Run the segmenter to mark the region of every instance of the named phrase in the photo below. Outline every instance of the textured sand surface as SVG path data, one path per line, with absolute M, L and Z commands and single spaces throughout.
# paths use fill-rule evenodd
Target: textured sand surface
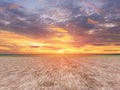
M 118 56 L 75 56 L 77 57 L 71 56 L 49 56 L 31 57 L 0 57 L 0 90 L 120 90 L 120 56 L 116 55 Z

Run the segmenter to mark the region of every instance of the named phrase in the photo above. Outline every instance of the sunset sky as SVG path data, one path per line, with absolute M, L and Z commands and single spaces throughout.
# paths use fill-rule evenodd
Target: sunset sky
M 0 54 L 120 54 L 120 0 L 0 0 Z

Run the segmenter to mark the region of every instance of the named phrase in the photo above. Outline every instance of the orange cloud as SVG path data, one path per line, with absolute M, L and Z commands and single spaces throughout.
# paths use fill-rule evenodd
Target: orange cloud
M 17 4 L 11 4 L 9 7 L 9 9 L 15 9 L 21 7 Z
M 10 50 L 10 48 L 4 46 L 0 46 L 0 50 Z
M 68 31 L 62 28 L 56 27 L 50 29 L 54 31 L 56 32 L 65 33 L 69 32 Z
M 4 11 L 4 8 L 0 7 L 0 12 Z
M 88 19 L 88 23 L 95 24 L 99 24 L 99 22 L 92 19 Z

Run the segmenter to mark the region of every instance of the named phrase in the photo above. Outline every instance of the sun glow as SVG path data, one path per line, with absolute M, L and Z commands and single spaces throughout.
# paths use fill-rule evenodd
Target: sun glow
M 48 39 L 46 40 L 45 38 L 45 40 L 38 38 L 37 40 L 33 38 L 27 37 L 16 33 L 0 30 L 0 41 L 1 39 L 0 48 L 0 52 L 1 54 L 3 50 L 4 51 L 11 52 L 15 50 L 15 52 L 19 53 L 34 54 L 82 54 L 89 53 L 87 54 L 91 53 L 93 54 L 106 53 L 104 54 L 109 53 L 120 53 L 120 46 L 108 45 L 110 46 L 97 46 L 89 45 L 81 46 L 77 47 L 72 44 L 72 43 L 74 40 L 72 36 L 67 32 L 60 32 L 61 36 L 57 35 L 59 33 L 57 33 Z

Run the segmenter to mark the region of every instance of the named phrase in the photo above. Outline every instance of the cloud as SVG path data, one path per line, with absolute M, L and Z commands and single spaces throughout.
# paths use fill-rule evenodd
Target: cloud
M 88 19 L 88 21 L 87 19 L 88 23 L 95 24 L 99 24 L 99 22 L 92 19 Z
M 105 50 L 103 51 L 110 52 L 120 52 L 120 50 L 115 50 L 107 49 L 109 50 Z
M 62 28 L 54 27 L 56 28 L 51 28 L 51 30 L 52 30 L 59 33 L 67 33 L 68 31 Z
M 3 12 L 4 10 L 4 8 L 0 7 L 0 12 Z
M 16 4 L 11 4 L 9 7 L 9 9 L 16 9 L 20 7 L 20 5 Z
M 91 45 L 95 46 L 105 46 L 105 44 L 101 43 L 98 43 L 94 44 Z
M 34 49 L 38 52 L 42 52 L 44 48 L 51 49 L 50 47 L 52 47 L 56 49 L 62 49 L 59 51 L 71 51 L 68 49 L 72 48 L 73 51 L 87 45 L 91 45 L 95 47 L 94 49 L 99 48 L 103 46 L 110 45 L 118 46 L 120 45 L 116 45 L 119 41 L 120 43 L 119 36 L 120 38 L 119 24 L 119 17 L 120 19 L 119 11 L 120 13 L 119 6 L 119 0 L 88 0 L 11 0 L 0 0 L 0 29 L 1 34 L 0 39 L 2 43 L 1 47 L 7 47 L 13 49 L 15 49 L 15 45 L 19 50 L 28 52 L 33 50 Z M 19 40 L 19 39 L 24 42 L 17 41 Z M 99 51 L 94 50 L 98 53 Z M 84 49 L 87 50 L 92 51 L 88 49 Z M 22 46 L 24 46 L 24 50 Z M 37 39 L 38 41 L 35 40 Z

